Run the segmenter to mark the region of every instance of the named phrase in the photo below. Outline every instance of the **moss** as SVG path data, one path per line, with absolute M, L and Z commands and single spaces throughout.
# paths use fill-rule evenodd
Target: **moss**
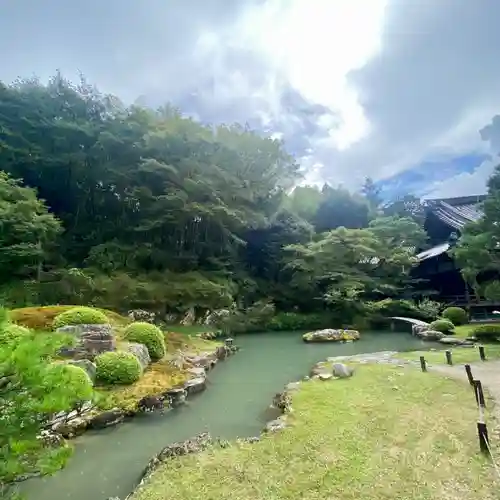
M 38 330 L 49 330 L 52 326 L 55 317 L 69 310 L 80 306 L 68 305 L 55 305 L 51 306 L 30 307 L 15 309 L 11 310 L 9 314 L 11 320 L 16 323 L 31 329 Z M 129 318 L 124 317 L 117 313 L 110 310 L 95 308 L 105 314 L 111 324 L 116 327 L 122 327 L 130 322 Z

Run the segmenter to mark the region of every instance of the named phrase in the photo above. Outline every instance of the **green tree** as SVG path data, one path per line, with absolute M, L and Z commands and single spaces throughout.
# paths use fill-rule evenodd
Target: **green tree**
M 382 202 L 381 192 L 381 188 L 375 183 L 371 177 L 366 177 L 363 185 L 361 189 L 361 192 L 366 199 L 372 211 L 376 213 L 378 208 Z
M 7 492 L 13 480 L 21 476 L 37 473 L 50 473 L 62 465 L 68 454 L 68 449 L 64 447 L 49 447 L 38 437 L 52 415 L 63 410 L 68 410 L 81 403 L 92 398 L 92 386 L 90 380 L 85 383 L 73 376 L 71 370 L 55 369 L 51 363 L 60 347 L 69 341 L 64 336 L 31 334 L 21 336 L 14 342 L 0 345 L 0 495 Z M 4 316 L 0 328 L 4 328 L 8 326 Z
M 37 198 L 34 190 L 20 186 L 18 181 L 11 178 L 4 172 L 0 172 L 0 275 L 4 283 L 12 278 L 27 277 L 33 276 L 33 271 L 39 270 L 46 255 L 46 248 L 50 241 L 56 238 L 61 229 L 60 224 L 54 216 L 48 213 L 46 206 Z

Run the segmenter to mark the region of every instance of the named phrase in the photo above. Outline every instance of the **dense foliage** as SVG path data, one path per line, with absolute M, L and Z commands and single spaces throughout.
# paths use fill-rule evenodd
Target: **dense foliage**
M 448 307 L 443 310 L 442 314 L 441 314 L 443 318 L 448 320 L 452 322 L 456 326 L 462 325 L 468 323 L 468 316 L 467 312 L 463 309 L 459 307 Z
M 96 373 L 97 380 L 103 383 L 108 384 L 129 385 L 135 382 L 140 378 L 142 370 L 138 360 L 132 353 L 122 352 L 106 352 L 99 355 L 95 358 L 95 362 L 97 370 Z
M 500 338 L 500 325 L 496 324 L 485 324 L 477 326 L 472 332 L 472 335 L 476 337 L 477 339 L 485 341 L 494 341 Z
M 92 397 L 92 389 L 89 378 L 74 377 L 74 371 L 62 367 L 56 368 L 51 363 L 55 358 L 58 349 L 68 341 L 65 336 L 26 333 L 9 342 L 0 344 L 0 497 L 4 498 L 9 483 L 20 475 L 41 472 L 49 472 L 60 466 L 67 455 L 68 449 L 47 447 L 37 437 L 46 425 L 48 420 L 53 414 L 75 407 Z M 11 328 L 3 316 L 0 326 L 0 331 Z
M 109 322 L 107 316 L 102 312 L 96 309 L 87 307 L 76 307 L 63 312 L 56 316 L 53 322 L 53 328 L 59 328 L 71 325 L 94 324 L 105 324 Z
M 166 351 L 164 335 L 158 327 L 152 324 L 144 322 L 134 322 L 126 327 L 124 331 L 124 336 L 126 340 L 143 344 L 147 347 L 150 357 L 153 361 L 162 359 L 165 355 Z
M 361 193 L 353 194 L 339 187 L 293 187 L 300 179 L 299 165 L 285 151 L 282 142 L 261 136 L 241 126 L 207 126 L 185 117 L 167 105 L 156 110 L 124 105 L 115 96 L 104 95 L 83 80 L 75 86 L 58 74 L 45 85 L 34 78 L 0 86 L 0 163 L 5 173 L 0 178 L 0 217 L 3 226 L 0 299 L 17 306 L 44 304 L 88 304 L 117 310 L 148 309 L 164 315 L 194 308 L 199 318 L 208 310 L 226 308 L 247 309 L 260 301 L 268 301 L 282 312 L 321 313 L 328 311 L 349 321 L 358 313 L 359 300 L 396 296 L 410 284 L 408 279 L 415 248 L 424 240 L 418 200 L 404 199 L 382 209 L 377 185 L 367 178 Z

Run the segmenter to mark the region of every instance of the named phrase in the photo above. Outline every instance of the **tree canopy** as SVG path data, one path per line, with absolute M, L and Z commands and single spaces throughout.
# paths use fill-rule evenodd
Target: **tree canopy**
M 295 186 L 302 180 L 299 165 L 286 151 L 283 144 L 238 125 L 203 125 L 168 105 L 155 110 L 134 105 L 128 107 L 113 95 L 105 95 L 83 79 L 76 86 L 57 73 L 46 85 L 35 78 L 0 86 L 0 163 L 4 172 L 0 177 L 0 272 L 3 276 L 0 291 L 5 303 L 89 303 L 119 309 L 142 307 L 168 312 L 194 307 L 204 310 L 237 304 L 246 307 L 261 299 L 273 301 L 280 309 L 325 307 L 312 296 L 324 296 L 322 251 L 334 256 L 335 267 L 327 273 L 333 285 L 335 272 L 356 289 L 361 282 L 364 291 L 398 290 L 394 276 L 403 270 L 408 274 L 411 260 L 405 249 L 422 241 L 421 229 L 406 218 L 412 214 L 396 210 L 381 218 L 379 192 L 371 179 L 366 181 L 363 195 L 338 187 Z M 316 284 L 323 294 L 308 296 L 309 285 L 295 277 L 299 264 L 290 264 L 289 245 L 299 253 L 320 251 L 314 263 L 320 275 Z M 380 258 L 378 265 L 364 263 L 363 258 Z

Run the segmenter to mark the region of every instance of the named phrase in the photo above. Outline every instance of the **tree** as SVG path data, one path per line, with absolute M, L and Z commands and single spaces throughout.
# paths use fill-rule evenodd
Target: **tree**
M 46 206 L 41 201 L 37 199 L 35 191 L 21 186 L 18 181 L 12 179 L 5 172 L 0 172 L 0 275 L 4 282 L 16 277 L 30 277 L 34 269 L 41 265 L 46 253 L 46 247 L 51 240 L 55 239 L 61 229 L 60 223 L 53 215 L 48 213 Z
M 68 454 L 68 449 L 63 447 L 52 448 L 38 438 L 51 416 L 57 412 L 64 411 L 92 398 L 92 386 L 89 379 L 84 383 L 72 376 L 71 370 L 55 369 L 58 365 L 51 364 L 59 348 L 69 341 L 64 336 L 56 335 L 33 334 L 29 332 L 0 346 L 0 495 L 5 494 L 13 480 L 21 476 L 37 473 L 49 473 L 61 466 Z M 5 312 L 2 312 L 3 318 L 0 326 L 2 330 L 10 326 L 5 319 Z
M 376 211 L 382 202 L 381 192 L 381 188 L 375 183 L 371 177 L 366 177 L 363 185 L 361 189 L 362 194 L 366 199 L 372 211 Z
M 455 247 L 453 253 L 465 280 L 472 286 L 477 289 L 477 279 L 479 274 L 486 271 L 491 271 L 495 273 L 500 272 L 500 216 L 500 166 L 497 166 L 488 183 L 488 191 L 486 199 L 483 204 L 484 215 L 479 221 L 469 224 L 463 229 L 462 234 Z

